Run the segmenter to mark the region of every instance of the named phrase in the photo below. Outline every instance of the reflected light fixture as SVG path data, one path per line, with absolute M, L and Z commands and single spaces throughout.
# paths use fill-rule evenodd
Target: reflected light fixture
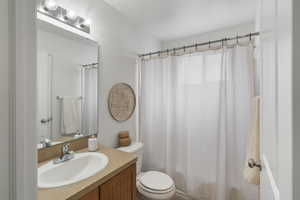
M 65 18 L 68 20 L 74 20 L 72 21 L 76 20 L 77 16 L 75 12 L 71 10 L 70 10 L 66 12 Z
M 68 10 L 58 5 L 55 0 L 45 0 L 41 2 L 41 3 L 37 8 L 37 12 L 52 18 L 63 23 L 73 27 L 87 33 L 90 33 L 90 29 L 91 21 L 88 19 L 83 19 L 85 18 L 79 16 L 72 10 Z

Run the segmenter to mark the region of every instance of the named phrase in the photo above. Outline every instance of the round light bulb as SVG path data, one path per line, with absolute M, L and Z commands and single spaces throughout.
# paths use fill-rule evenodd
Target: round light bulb
M 88 26 L 91 25 L 91 20 L 90 19 L 86 19 L 84 22 L 84 24 Z
M 74 11 L 70 10 L 69 12 L 68 10 L 66 17 L 67 15 L 67 18 L 71 20 L 75 20 L 77 17 L 76 13 Z
M 55 0 L 46 0 L 45 3 L 45 8 L 49 10 L 56 10 L 58 7 L 57 2 L 56 4 Z

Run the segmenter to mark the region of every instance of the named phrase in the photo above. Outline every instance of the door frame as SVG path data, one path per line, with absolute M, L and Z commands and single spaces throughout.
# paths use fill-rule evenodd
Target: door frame
M 10 106 L 9 104 L 10 113 L 10 129 L 9 133 L 10 137 L 10 157 L 9 161 L 10 169 L 10 184 L 9 191 L 11 200 L 35 200 L 37 196 L 37 162 L 36 139 L 36 129 L 35 125 L 36 113 L 36 104 L 34 96 L 36 95 L 36 9 L 36 0 L 8 0 L 9 4 L 9 17 L 8 15 L 9 29 L 9 76 Z
M 261 159 L 263 167 L 261 182 L 261 194 L 262 198 L 269 198 L 272 192 L 272 199 L 292 200 L 297 199 L 293 194 L 293 187 L 295 179 L 295 175 L 293 169 L 293 163 L 295 158 L 293 157 L 295 142 L 293 145 L 293 138 L 295 133 L 294 122 L 296 118 L 294 114 L 295 110 L 294 97 L 297 93 L 293 91 L 294 85 L 293 80 L 294 76 L 298 77 L 293 68 L 299 69 L 293 62 L 293 27 L 293 3 L 296 0 L 259 0 L 259 7 L 258 11 L 260 16 L 257 21 L 260 33 L 260 46 L 261 52 L 267 51 L 266 56 L 260 59 L 262 63 L 261 70 L 261 79 L 270 80 L 275 81 L 271 88 L 275 90 L 275 95 L 271 96 L 267 93 L 268 87 L 265 88 L 262 82 L 261 87 L 262 96 L 267 94 L 269 99 L 271 98 L 275 99 L 274 116 L 267 112 L 263 112 L 265 104 L 262 97 L 262 103 L 261 116 L 265 115 L 266 118 L 275 117 L 274 132 L 267 129 L 261 129 Z M 270 148 L 266 144 L 270 142 L 264 137 L 268 134 L 277 140 L 272 144 L 274 148 L 271 152 L 272 155 L 270 157 L 270 149 L 265 150 L 269 150 L 268 155 L 264 153 L 265 148 Z M 267 73 L 262 73 L 263 69 L 268 69 Z M 268 49 L 271 43 L 273 49 Z M 266 60 L 271 61 L 264 65 Z M 274 74 L 268 72 L 274 70 Z M 264 125 L 263 119 L 260 125 Z M 264 89 L 267 91 L 264 95 Z M 260 199 L 263 200 L 270 200 L 268 199 Z M 264 191 L 265 189 L 269 192 Z

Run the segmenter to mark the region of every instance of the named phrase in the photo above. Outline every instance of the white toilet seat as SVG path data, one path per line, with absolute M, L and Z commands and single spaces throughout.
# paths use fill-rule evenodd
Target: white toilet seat
M 167 175 L 163 173 L 155 171 L 148 171 L 150 172 L 143 173 L 138 176 L 137 181 L 137 188 L 140 193 L 141 194 L 146 197 L 152 199 L 159 199 L 157 200 L 165 199 L 169 199 L 173 197 L 175 193 L 176 189 L 174 183 L 174 181 Z

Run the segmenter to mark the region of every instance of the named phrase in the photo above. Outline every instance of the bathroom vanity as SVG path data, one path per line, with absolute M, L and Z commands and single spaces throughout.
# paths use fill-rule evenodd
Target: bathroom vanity
M 135 155 L 102 146 L 99 147 L 99 152 L 106 155 L 108 159 L 108 163 L 106 167 L 98 173 L 86 179 L 72 184 L 59 187 L 44 189 L 38 189 L 38 200 L 136 200 L 136 163 L 137 159 Z M 39 167 L 40 167 L 48 163 L 50 161 L 46 161 L 39 163 Z M 83 149 L 76 152 L 76 153 L 80 153 L 87 152 L 87 149 Z

